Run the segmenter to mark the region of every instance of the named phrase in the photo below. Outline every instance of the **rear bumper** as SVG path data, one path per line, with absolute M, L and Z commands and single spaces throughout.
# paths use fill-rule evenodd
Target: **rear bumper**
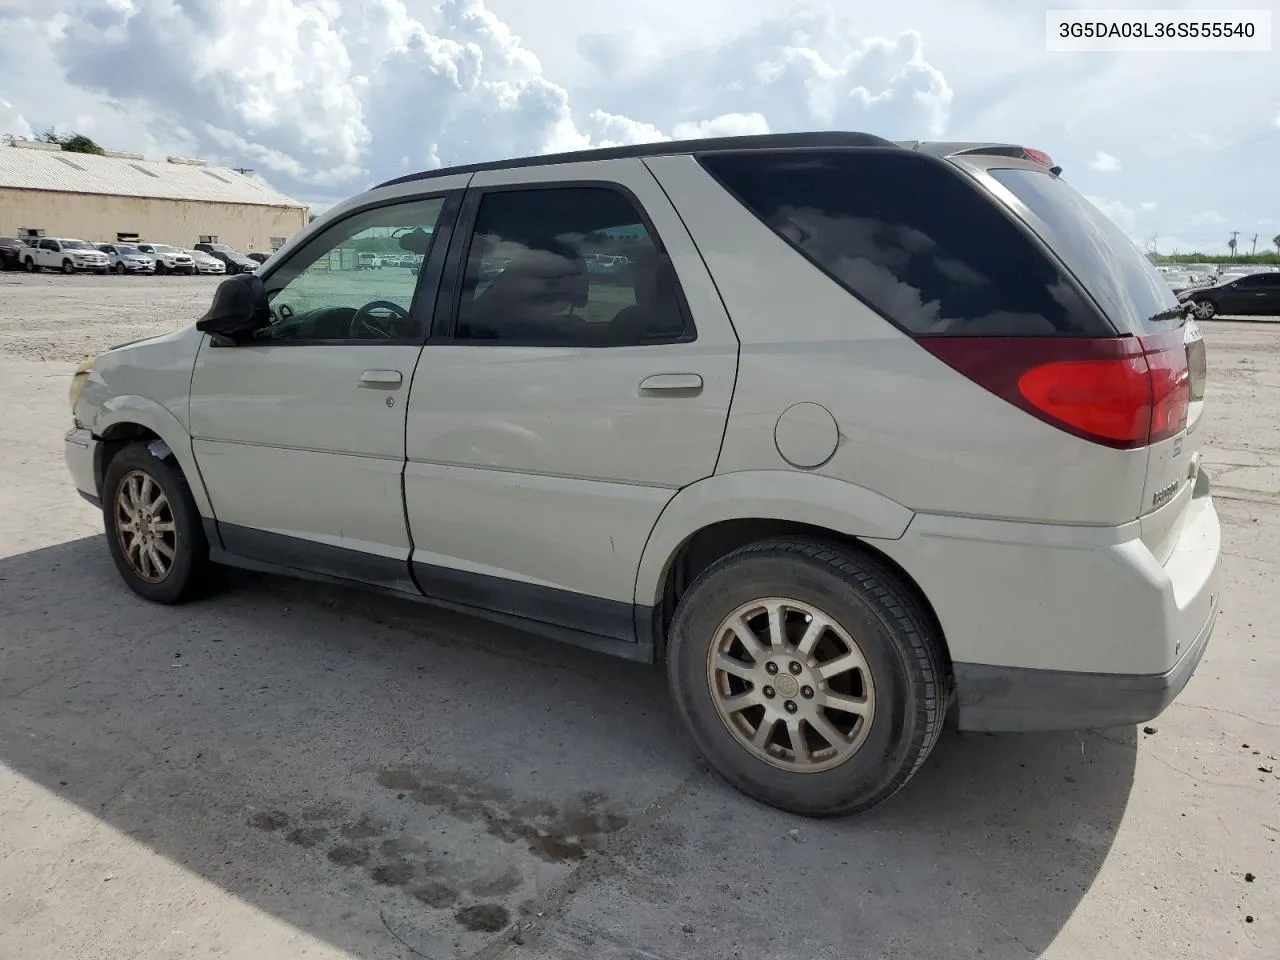
M 1154 718 L 1181 691 L 1204 654 L 1219 608 L 1220 523 L 1204 475 L 1199 475 L 1191 498 L 1168 505 L 1180 513 L 1175 543 L 1156 542 L 1162 562 L 1144 540 L 1142 521 L 1111 527 L 1066 526 L 918 514 L 900 539 L 868 541 L 901 565 L 923 590 L 939 620 L 954 668 L 960 728 L 971 730 L 1063 730 L 1138 723 Z
M 64 458 L 78 492 L 88 501 L 95 504 L 100 503 L 97 485 L 95 463 L 98 442 L 87 428 L 77 427 L 67 432 L 64 439 Z
M 1215 597 L 1209 616 L 1192 645 L 1167 673 L 1152 675 L 1099 674 L 960 663 L 954 665 L 959 707 L 959 727 L 964 730 L 995 732 L 1093 729 L 1143 723 L 1159 715 L 1183 690 L 1203 657 L 1219 612 Z

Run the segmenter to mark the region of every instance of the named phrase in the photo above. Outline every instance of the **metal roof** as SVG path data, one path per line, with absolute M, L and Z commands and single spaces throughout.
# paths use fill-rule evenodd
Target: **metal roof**
M 188 161 L 155 161 L 119 156 L 104 156 L 12 146 L 0 146 L 0 189 L 22 189 L 89 194 L 275 206 L 304 207 L 303 203 L 282 194 L 258 180 L 229 168 Z
M 649 157 L 677 154 L 720 152 L 730 151 L 808 148 L 812 149 L 850 147 L 895 147 L 895 143 L 871 134 L 851 132 L 832 131 L 779 134 L 763 134 L 728 137 L 665 141 L 534 156 L 448 167 L 406 175 L 378 184 L 375 189 L 402 183 L 468 173 L 552 164 Z

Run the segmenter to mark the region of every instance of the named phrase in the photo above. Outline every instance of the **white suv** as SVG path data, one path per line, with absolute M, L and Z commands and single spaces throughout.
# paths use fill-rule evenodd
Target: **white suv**
M 693 740 L 724 776 L 754 798 L 814 816 L 869 808 L 905 785 L 934 745 L 949 707 L 965 730 L 1047 730 L 1130 724 L 1154 718 L 1180 691 L 1201 659 L 1217 614 L 1219 523 L 1199 459 L 1205 373 L 1204 344 L 1167 285 L 1122 233 L 1068 185 L 1042 152 L 1000 144 L 896 144 L 868 135 L 827 133 L 654 144 L 434 171 L 390 181 L 328 211 L 255 274 L 226 279 L 198 324 L 106 352 L 75 375 L 66 458 L 80 493 L 103 508 L 108 547 L 125 582 L 141 596 L 171 604 L 199 594 L 219 563 L 356 585 L 469 611 L 606 653 L 665 664 L 674 698 Z M 421 271 L 360 271 L 360 250 L 389 238 L 425 259 Z M 587 262 L 625 256 L 628 269 L 594 274 Z
M 108 256 L 112 270 L 121 275 L 129 273 L 153 273 L 155 269 L 155 259 L 131 244 L 117 243 L 98 243 L 97 249 Z
M 137 248 L 143 253 L 155 259 L 155 273 L 160 274 L 175 273 L 193 275 L 197 272 L 192 257 L 182 250 L 171 245 L 147 242 L 137 244 Z

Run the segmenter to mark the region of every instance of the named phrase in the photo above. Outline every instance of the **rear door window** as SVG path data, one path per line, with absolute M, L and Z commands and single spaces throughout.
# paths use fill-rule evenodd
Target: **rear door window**
M 1085 198 L 1059 178 L 1043 172 L 1021 168 L 988 169 L 987 173 L 1026 209 L 1015 211 L 1024 216 L 1028 210 L 1034 217 L 1030 224 L 1067 266 L 1121 331 L 1142 334 L 1170 327 L 1168 313 L 1179 303 L 1163 277 L 1120 229 Z
M 809 260 L 899 328 L 916 335 L 1103 336 L 1115 335 L 1054 260 L 973 181 L 938 160 L 902 150 L 820 150 L 816 151 L 754 151 L 703 155 L 698 160 L 747 208 Z

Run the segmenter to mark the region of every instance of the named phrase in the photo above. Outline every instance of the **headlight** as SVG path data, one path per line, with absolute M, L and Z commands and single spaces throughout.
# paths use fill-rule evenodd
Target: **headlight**
M 73 413 L 84 386 L 88 379 L 94 363 L 94 358 L 90 358 L 79 365 L 74 372 L 69 390 L 69 401 Z

